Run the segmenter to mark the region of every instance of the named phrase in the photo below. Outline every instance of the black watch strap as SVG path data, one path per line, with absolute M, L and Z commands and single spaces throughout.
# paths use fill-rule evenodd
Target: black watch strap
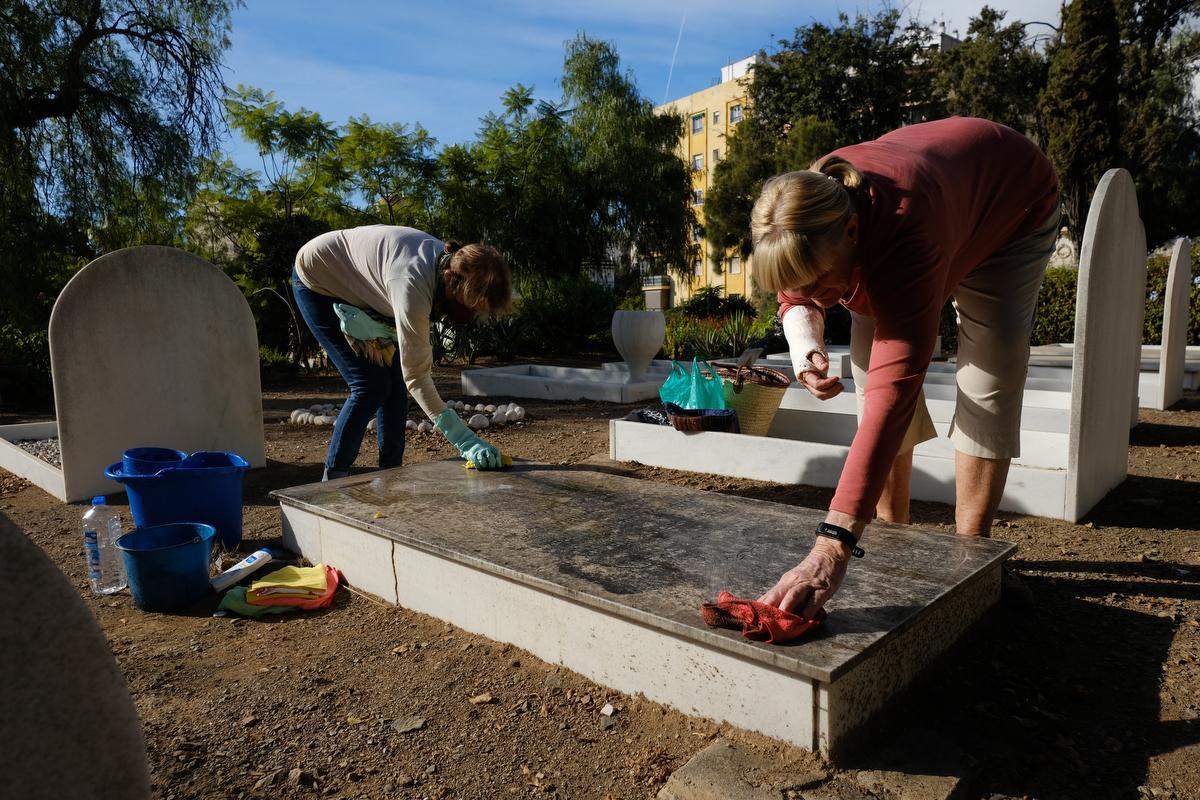
M 826 522 L 821 522 L 816 529 L 816 535 L 835 539 L 847 545 L 851 550 L 851 554 L 857 558 L 863 558 L 865 554 L 864 550 L 858 546 L 858 541 L 849 530 Z

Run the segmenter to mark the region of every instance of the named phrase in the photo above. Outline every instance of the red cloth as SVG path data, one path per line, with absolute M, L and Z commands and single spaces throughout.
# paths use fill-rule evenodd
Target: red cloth
M 1016 131 L 986 120 L 957 117 L 904 127 L 874 140 L 836 150 L 866 177 L 868 201 L 860 204 L 860 235 L 852 285 L 838 303 L 876 321 L 863 416 L 846 461 L 830 508 L 869 521 L 912 417 L 937 336 L 941 309 L 964 277 L 1006 244 L 1034 232 L 1058 207 L 1058 181 L 1051 163 L 1034 143 Z M 780 318 L 795 305 L 820 308 L 797 287 L 778 293 Z
M 821 608 L 813 619 L 807 619 L 800 616 L 757 601 L 737 598 L 727 591 L 722 591 L 717 595 L 716 602 L 703 604 L 701 610 L 704 621 L 708 626 L 741 629 L 745 638 L 775 644 L 787 643 L 801 636 L 824 621 L 827 613 Z

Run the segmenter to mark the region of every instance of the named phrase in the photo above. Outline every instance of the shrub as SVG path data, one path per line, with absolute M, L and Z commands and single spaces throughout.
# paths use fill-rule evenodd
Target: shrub
M 1046 270 L 1035 311 L 1031 345 L 1035 346 L 1073 341 L 1075 322 L 1075 308 L 1078 274 L 1076 269 L 1069 267 L 1059 267 Z
M 297 372 L 298 368 L 289 354 L 269 346 L 259 346 L 259 359 L 260 371 L 293 374 Z
M 667 357 L 677 360 L 728 358 L 739 355 L 750 346 L 759 346 L 756 339 L 765 337 L 772 329 L 772 320 L 768 319 L 766 325 L 760 327 L 756 320 L 743 313 L 738 313 L 726 319 L 716 317 L 692 318 L 674 309 L 667 313 L 667 324 L 664 342 L 664 352 Z
M 1144 321 L 1143 343 L 1152 344 L 1160 344 L 1165 306 L 1166 285 L 1169 267 L 1169 255 L 1152 255 L 1147 263 L 1147 302 Z M 1191 281 L 1189 296 L 1189 314 L 1187 322 L 1187 344 L 1192 345 L 1200 344 L 1200 257 L 1200 242 L 1191 247 Z
M 758 312 L 754 305 L 744 297 L 737 295 L 727 298 L 722 297 L 723 286 L 707 286 L 698 290 L 690 297 L 678 306 L 679 311 L 689 317 L 701 319 L 726 319 L 740 312 L 753 319 Z
M 616 297 L 607 289 L 584 276 L 525 284 L 511 314 L 500 319 L 463 325 L 435 325 L 432 335 L 435 361 L 464 361 L 470 365 L 480 357 L 490 355 L 500 360 L 511 360 L 518 355 L 562 355 L 586 352 L 608 352 L 612 350 L 611 322 L 616 306 Z
M 546 281 L 532 281 L 521 287 L 521 294 L 514 313 L 516 348 L 518 352 L 551 355 L 575 354 L 581 352 L 612 351 L 611 320 L 616 307 L 616 297 L 607 289 L 584 276 Z

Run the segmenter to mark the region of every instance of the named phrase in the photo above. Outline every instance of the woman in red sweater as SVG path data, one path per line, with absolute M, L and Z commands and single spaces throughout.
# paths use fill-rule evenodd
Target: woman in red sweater
M 1034 306 L 1059 227 L 1058 182 L 1052 166 L 1037 146 L 1016 131 L 982 119 L 953 118 L 901 128 L 876 140 L 841 149 L 817 161 L 810 169 L 777 176 L 766 183 L 752 211 L 754 272 L 759 286 L 778 293 L 780 312 L 799 380 L 816 396 L 826 400 L 841 391 L 841 383 L 825 375 L 828 365 L 823 343 L 824 309 L 840 303 L 853 317 L 852 356 L 860 422 L 826 519 L 809 555 L 761 598 L 763 602 L 810 617 L 835 593 L 867 524 L 876 514 L 887 521 L 907 522 L 913 446 L 937 436 L 920 392 L 937 337 L 941 308 L 952 297 L 959 317 L 957 403 L 950 434 L 956 450 L 956 525 L 958 534 L 988 536 L 1013 457 L 1019 455 L 1020 416 Z

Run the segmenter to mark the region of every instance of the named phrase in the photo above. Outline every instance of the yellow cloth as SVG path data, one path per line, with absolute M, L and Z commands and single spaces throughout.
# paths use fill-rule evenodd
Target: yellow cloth
M 272 572 L 253 582 L 246 594 L 247 601 L 252 604 L 257 597 L 283 596 L 296 597 L 318 597 L 325 593 L 327 588 L 327 572 L 323 563 L 312 567 L 304 567 L 288 566 Z

